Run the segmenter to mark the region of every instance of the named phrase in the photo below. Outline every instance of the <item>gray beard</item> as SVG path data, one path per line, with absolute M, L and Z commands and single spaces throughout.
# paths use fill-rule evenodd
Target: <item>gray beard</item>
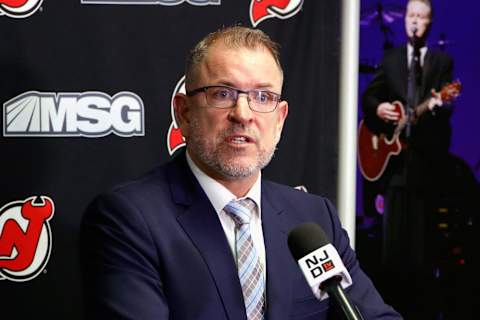
M 259 150 L 256 157 L 256 161 L 248 165 L 241 165 L 236 163 L 234 154 L 232 153 L 231 159 L 226 160 L 222 158 L 222 142 L 215 146 L 197 133 L 200 131 L 198 121 L 195 119 L 191 121 L 191 132 L 188 144 L 194 154 L 208 167 L 219 173 L 223 176 L 229 178 L 242 178 L 251 176 L 265 167 L 266 167 L 273 157 L 277 145 L 280 139 L 280 134 L 276 134 L 274 141 L 274 146 L 269 150 Z M 232 127 L 221 132 L 216 141 L 223 141 L 225 137 L 242 128 L 242 132 L 245 132 L 243 125 L 234 124 Z

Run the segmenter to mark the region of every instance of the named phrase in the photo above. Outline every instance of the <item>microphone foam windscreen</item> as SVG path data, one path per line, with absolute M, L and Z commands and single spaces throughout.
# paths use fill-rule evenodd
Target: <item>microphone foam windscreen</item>
M 319 248 L 324 246 L 330 243 L 324 231 L 318 224 L 312 223 L 305 223 L 298 226 L 291 231 L 288 236 L 288 245 L 292 255 L 296 261 L 300 260 L 303 257 Z

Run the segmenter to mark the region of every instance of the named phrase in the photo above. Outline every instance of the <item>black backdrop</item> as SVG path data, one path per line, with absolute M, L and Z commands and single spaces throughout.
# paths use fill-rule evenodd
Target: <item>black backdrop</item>
M 30 16 L 21 18 L 0 14 L 0 100 L 3 105 L 2 113 L 0 207 L 4 206 L 0 216 L 0 241 L 5 241 L 5 206 L 38 195 L 49 196 L 54 203 L 55 213 L 49 224 L 52 236 L 50 259 L 39 275 L 27 281 L 13 281 L 1 263 L 7 253 L 0 253 L 0 304 L 9 308 L 17 320 L 33 317 L 67 319 L 81 319 L 82 312 L 77 250 L 79 224 L 85 207 L 94 196 L 118 183 L 137 176 L 170 158 L 167 142 L 167 134 L 172 123 L 171 98 L 177 84 L 183 75 L 184 59 L 188 51 L 200 38 L 224 25 L 240 24 L 251 27 L 250 9 L 255 0 L 173 1 L 151 1 L 152 5 L 82 4 L 80 0 L 28 0 L 41 4 Z M 339 1 L 288 1 L 262 0 L 271 5 L 268 18 L 255 25 L 280 43 L 285 76 L 283 96 L 290 103 L 290 112 L 276 156 L 264 173 L 270 179 L 293 186 L 304 185 L 310 192 L 322 194 L 336 201 L 338 73 L 339 39 Z M 106 129 L 88 133 L 82 128 L 96 125 L 95 114 L 110 109 L 116 95 L 136 95 L 143 106 L 143 121 L 137 121 L 138 133 L 124 134 Z M 103 121 L 111 121 L 114 116 L 126 123 L 133 122 L 133 112 L 126 107 L 116 114 L 104 112 Z M 58 112 L 56 128 L 41 116 L 50 103 L 50 112 Z M 0 13 L 7 12 L 9 0 L 0 2 Z M 13 125 L 23 121 L 30 125 L 22 129 Z M 21 107 L 17 118 L 13 112 L 15 103 Z M 91 107 L 81 109 L 81 100 Z M 70 123 L 82 123 L 76 130 Z M 95 105 L 98 95 L 103 104 Z M 289 3 L 285 11 L 277 8 Z

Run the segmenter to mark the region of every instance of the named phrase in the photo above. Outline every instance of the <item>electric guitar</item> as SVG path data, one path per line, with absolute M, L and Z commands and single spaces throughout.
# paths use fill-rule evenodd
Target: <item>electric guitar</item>
M 424 113 L 428 110 L 429 98 L 415 108 L 413 114 L 410 118 L 406 115 L 405 109 L 401 102 L 397 101 L 392 103 L 395 107 L 395 111 L 400 114 L 400 118 L 395 128 L 393 133 L 390 137 L 383 133 L 375 134 L 368 129 L 363 120 L 360 123 L 358 133 L 358 157 L 360 170 L 365 179 L 371 181 L 375 181 L 379 179 L 385 171 L 390 157 L 400 154 L 401 150 L 406 147 L 406 143 L 400 139 L 400 134 L 409 122 L 414 123 Z M 461 84 L 458 80 L 450 84 L 446 84 L 441 90 L 440 95 L 443 103 L 452 101 L 458 96 L 461 90 Z

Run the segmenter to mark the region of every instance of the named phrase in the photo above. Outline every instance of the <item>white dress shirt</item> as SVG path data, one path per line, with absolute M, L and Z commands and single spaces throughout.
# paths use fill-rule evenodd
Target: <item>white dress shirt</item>
M 237 200 L 247 198 L 252 199 L 256 204 L 256 211 L 251 218 L 250 229 L 253 242 L 263 268 L 263 276 L 266 281 L 266 263 L 265 250 L 261 217 L 261 171 L 257 179 L 254 184 L 248 192 L 245 197 L 238 198 L 234 195 L 224 186 L 203 172 L 193 161 L 186 151 L 187 163 L 213 206 L 219 218 L 235 260 L 237 261 L 235 246 L 235 224 L 233 220 L 223 209 L 231 200 Z
M 408 66 L 412 65 L 411 64 L 412 57 L 412 53 L 414 49 L 412 45 L 409 43 L 407 43 L 407 52 Z M 427 52 L 427 46 L 422 46 L 424 47 L 420 48 L 420 66 L 423 67 L 424 63 L 425 56 Z

